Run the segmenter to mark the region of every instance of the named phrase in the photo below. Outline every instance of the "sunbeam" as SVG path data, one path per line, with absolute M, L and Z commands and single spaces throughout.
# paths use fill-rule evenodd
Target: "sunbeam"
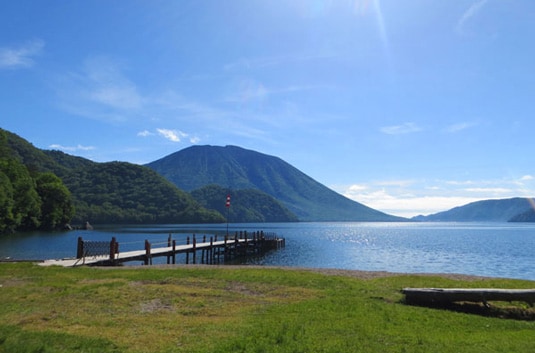
M 380 37 L 384 52 L 386 59 L 388 63 L 389 67 L 391 67 L 391 59 L 389 42 L 385 23 L 383 13 L 380 2 L 380 0 L 372 0 L 374 9 L 376 15 L 376 19 Z

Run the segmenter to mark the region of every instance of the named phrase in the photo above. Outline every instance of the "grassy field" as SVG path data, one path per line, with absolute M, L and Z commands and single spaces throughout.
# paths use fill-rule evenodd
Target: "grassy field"
M 500 279 L 457 279 L 438 276 L 396 275 L 382 276 L 358 276 L 332 275 L 302 270 L 262 268 L 209 267 L 139 268 L 46 268 L 27 263 L 0 264 L 0 352 L 219 352 L 509 352 L 535 352 L 535 321 L 498 317 L 510 313 L 510 308 L 533 317 L 533 309 L 522 303 L 493 303 L 495 309 L 482 312 L 492 316 L 448 310 L 404 305 L 400 289 L 404 287 L 451 287 L 534 288 L 535 282 Z

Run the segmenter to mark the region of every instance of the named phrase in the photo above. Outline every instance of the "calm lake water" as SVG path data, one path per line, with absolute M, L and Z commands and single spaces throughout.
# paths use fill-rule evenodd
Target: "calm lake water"
M 330 268 L 417 273 L 454 273 L 535 280 L 535 224 L 497 223 L 264 223 L 260 224 L 231 224 L 228 229 L 232 233 L 240 230 L 273 232 L 286 239 L 286 246 L 283 250 L 272 251 L 261 257 L 245 260 L 251 264 L 319 268 Z M 109 240 L 115 235 L 122 251 L 143 249 L 143 243 L 146 238 L 156 247 L 164 245 L 170 232 L 178 244 L 185 243 L 186 237 L 195 234 L 199 237 L 226 233 L 226 225 L 156 225 L 152 226 L 126 226 L 116 227 L 98 226 L 92 231 L 78 231 L 47 233 L 37 232 L 0 236 L 0 258 L 25 259 L 41 259 L 75 257 L 77 238 L 81 237 L 85 240 Z

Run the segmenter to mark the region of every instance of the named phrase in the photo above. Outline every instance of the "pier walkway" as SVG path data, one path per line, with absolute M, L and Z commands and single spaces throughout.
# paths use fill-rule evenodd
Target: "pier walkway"
M 187 264 L 192 263 L 217 264 L 223 261 L 238 257 L 259 254 L 272 249 L 279 249 L 285 246 L 285 240 L 273 234 L 265 234 L 261 231 L 250 234 L 246 232 L 236 232 L 234 237 L 225 236 L 223 240 L 218 240 L 217 236 L 207 239 L 205 235 L 199 243 L 194 234 L 191 241 L 188 236 L 186 244 L 177 245 L 170 235 L 167 241 L 167 246 L 153 248 L 150 242 L 145 240 L 145 249 L 123 252 L 119 251 L 120 245 L 114 237 L 110 242 L 83 241 L 82 237 L 78 238 L 77 254 L 76 258 L 46 260 L 39 265 L 46 266 L 57 266 L 72 267 L 84 265 L 103 266 L 112 266 L 132 261 L 142 261 L 146 265 L 152 264 L 155 257 L 167 257 L 167 264 L 176 264 L 176 254 L 185 254 Z

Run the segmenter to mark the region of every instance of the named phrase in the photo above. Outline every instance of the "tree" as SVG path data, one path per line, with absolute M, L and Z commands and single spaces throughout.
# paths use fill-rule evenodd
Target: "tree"
M 35 182 L 28 170 L 23 164 L 12 158 L 0 159 L 0 169 L 9 179 L 12 186 L 12 192 L 13 206 L 12 210 L 13 216 L 13 228 L 28 230 L 38 228 L 40 224 L 41 212 L 41 200 L 36 190 Z
M 0 234 L 10 231 L 13 231 L 15 227 L 15 222 L 13 214 L 13 208 L 14 204 L 13 197 L 13 188 L 10 180 L 7 175 L 0 170 Z
M 40 173 L 37 177 L 36 182 L 37 191 L 40 196 L 42 201 L 41 210 L 42 215 L 41 228 L 46 229 L 55 229 L 60 227 L 69 222 L 74 214 L 74 208 L 71 201 L 71 194 L 59 177 L 52 173 L 48 172 L 44 173 Z

